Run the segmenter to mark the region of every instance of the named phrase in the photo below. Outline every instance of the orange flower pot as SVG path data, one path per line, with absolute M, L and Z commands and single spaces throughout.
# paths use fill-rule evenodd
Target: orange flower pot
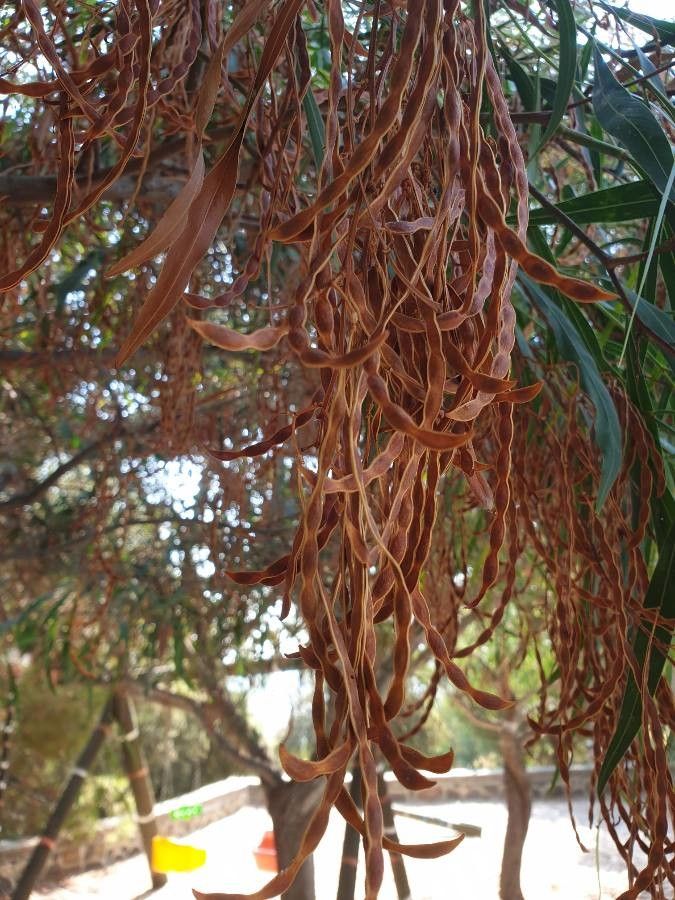
M 254 851 L 254 855 L 257 865 L 260 870 L 272 872 L 278 872 L 278 860 L 274 835 L 273 831 L 267 831 L 264 834 L 260 844 Z

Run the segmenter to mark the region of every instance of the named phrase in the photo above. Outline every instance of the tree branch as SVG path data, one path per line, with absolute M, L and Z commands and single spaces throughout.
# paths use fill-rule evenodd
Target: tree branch
M 105 434 L 100 438 L 92 442 L 56 468 L 50 475 L 33 485 L 29 490 L 8 499 L 0 502 L 0 510 L 14 509 L 29 505 L 48 489 L 59 481 L 63 476 L 76 467 L 95 452 L 99 447 L 114 438 L 118 432 L 112 431 Z
M 117 353 L 117 348 L 106 348 L 101 350 L 93 348 L 74 348 L 37 351 L 10 349 L 0 350 L 0 370 L 36 368 L 48 365 L 52 368 L 64 368 L 79 362 L 92 362 L 108 365 L 112 363 Z
M 28 369 L 39 368 L 47 365 L 51 368 L 64 369 L 82 363 L 88 363 L 110 369 L 119 350 L 115 347 L 106 347 L 101 349 L 90 347 L 57 349 L 38 351 L 15 349 L 0 350 L 0 371 L 8 371 L 14 369 Z M 127 365 L 135 368 L 152 363 L 159 365 L 162 361 L 158 354 L 149 349 L 140 348 Z M 228 354 L 228 358 L 251 363 L 251 356 L 244 351 L 235 351 Z M 208 358 L 222 358 L 222 351 L 216 348 L 204 347 L 203 354 Z
M 12 205 L 50 204 L 56 193 L 56 176 L 16 175 L 0 175 L 0 197 Z M 139 157 L 129 161 L 122 176 L 115 181 L 104 193 L 101 199 L 117 201 L 126 199 L 132 196 L 137 186 L 137 179 L 133 176 L 143 171 L 145 160 Z M 150 155 L 147 165 L 148 173 L 159 162 L 180 152 L 184 151 L 187 137 L 183 136 L 163 141 Z M 173 175 L 170 179 L 151 175 L 143 183 L 144 193 L 153 192 L 160 192 L 166 197 L 175 196 L 181 186 Z M 88 190 L 105 180 L 113 167 L 88 176 L 79 178 L 75 183 L 76 189 Z M 206 136 L 214 141 L 229 137 L 232 131 L 231 126 L 214 128 Z
M 133 681 L 124 681 L 124 687 L 137 696 L 166 707 L 180 709 L 198 719 L 224 755 L 234 764 L 257 774 L 266 785 L 275 786 L 280 780 L 280 776 L 265 757 L 264 751 L 258 747 L 256 756 L 244 752 L 227 738 L 216 728 L 207 705 L 188 697 L 157 687 L 150 688 Z M 220 715 L 231 727 L 231 733 L 239 737 L 247 730 L 245 723 L 232 707 L 231 717 L 226 720 L 224 715 Z M 219 713 L 223 712 L 219 705 Z

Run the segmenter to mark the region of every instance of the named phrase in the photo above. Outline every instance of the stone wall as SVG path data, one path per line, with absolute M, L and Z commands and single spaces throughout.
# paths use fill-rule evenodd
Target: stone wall
M 170 837 L 180 837 L 235 812 L 243 806 L 263 804 L 263 798 L 259 779 L 252 777 L 232 777 L 205 786 L 190 793 L 156 804 L 155 813 L 159 834 Z M 142 851 L 138 827 L 131 817 L 114 817 L 100 821 L 91 837 L 75 841 L 66 839 L 58 842 L 50 856 L 43 875 L 45 881 L 55 880 L 68 874 L 107 864 Z M 16 880 L 37 841 L 36 837 L 13 841 L 0 841 L 0 900 L 3 896 L 3 878 L 12 883 Z M 183 806 L 202 806 L 202 813 L 187 820 L 173 819 L 170 814 Z
M 165 836 L 181 837 L 235 812 L 243 806 L 261 806 L 264 801 L 259 779 L 252 777 L 231 777 L 170 800 L 158 803 L 155 808 L 159 834 Z M 113 862 L 142 851 L 137 828 L 132 818 L 125 817 L 101 820 L 91 838 L 76 841 L 64 840 L 57 844 L 45 869 L 43 880 L 55 880 L 65 875 Z M 392 799 L 423 804 L 457 800 L 498 799 L 503 795 L 502 770 L 480 770 L 456 769 L 445 775 L 434 775 L 435 786 L 424 791 L 412 793 L 402 788 L 391 772 L 385 774 Z M 16 841 L 0 841 L 0 900 L 3 896 L 3 886 L 16 880 L 37 840 L 30 838 Z M 532 767 L 528 772 L 535 797 L 561 796 L 565 788 L 558 782 L 551 791 L 554 774 L 553 767 Z M 579 767 L 571 770 L 571 785 L 574 793 L 587 793 L 591 768 Z M 202 807 L 202 813 L 187 820 L 173 819 L 170 814 L 179 808 L 198 805 Z
M 401 786 L 392 773 L 384 773 L 391 799 L 425 804 L 443 801 L 478 800 L 503 799 L 503 777 L 501 769 L 467 769 L 457 768 L 444 775 L 432 775 L 428 776 L 436 783 L 434 787 L 421 791 L 412 793 Z M 552 766 L 531 767 L 527 771 L 534 798 L 561 797 L 565 794 L 564 784 L 558 779 L 554 780 L 556 771 Z M 591 771 L 591 767 L 580 766 L 571 768 L 570 783 L 573 794 L 583 794 L 588 792 Z

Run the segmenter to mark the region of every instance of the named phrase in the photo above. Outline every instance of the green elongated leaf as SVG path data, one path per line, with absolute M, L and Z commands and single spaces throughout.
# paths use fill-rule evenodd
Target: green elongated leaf
M 517 324 L 515 329 L 517 345 L 523 358 L 534 362 L 534 355 L 520 326 Z
M 31 613 L 37 610 L 44 602 L 50 598 L 51 593 L 45 593 L 34 600 L 21 612 L 17 615 L 0 622 L 0 635 L 11 632 L 16 626 L 21 624 L 30 617 Z
M 628 150 L 636 162 L 662 194 L 666 191 L 673 164 L 673 153 L 668 140 L 661 126 L 647 105 L 635 95 L 631 93 L 617 81 L 596 47 L 594 56 L 595 74 L 593 93 L 593 107 L 600 124 L 623 147 Z M 675 203 L 675 189 L 670 188 L 669 199 Z
M 671 315 L 664 311 L 630 289 L 624 286 L 624 290 L 631 306 L 635 308 L 635 314 L 639 320 L 675 350 L 675 323 Z
M 575 326 L 540 286 L 522 272 L 517 276 L 525 287 L 530 298 L 547 320 L 552 330 L 561 356 L 577 365 L 582 386 L 595 408 L 595 440 L 602 454 L 601 475 L 596 508 L 600 510 L 620 471 L 622 462 L 622 431 L 614 403 L 604 383 L 597 364 Z
M 672 319 L 667 325 L 662 318 L 649 315 L 655 308 L 642 295 L 636 307 L 635 301 L 638 295 L 624 287 L 629 306 L 634 312 L 635 317 L 642 323 L 641 336 L 644 340 L 642 358 L 642 364 L 654 364 L 656 352 L 663 352 L 666 358 L 666 362 L 670 369 L 671 377 L 675 379 L 675 348 L 669 339 L 672 333 Z M 618 313 L 605 304 L 598 304 L 596 308 L 607 314 L 607 326 L 611 331 L 612 325 L 624 331 L 624 339 L 621 344 L 613 342 L 614 353 L 620 355 L 623 351 L 625 359 L 628 347 L 625 335 L 628 334 L 629 342 L 632 332 L 627 331 L 625 316 Z M 641 312 L 644 304 L 646 313 Z M 644 360 L 648 352 L 648 360 Z
M 621 8 L 605 3 L 601 3 L 605 8 L 612 11 L 615 15 L 653 37 L 657 35 L 661 43 L 675 46 L 675 22 L 654 18 L 646 15 L 633 12 L 628 8 Z
M 631 289 L 624 286 L 624 291 L 632 308 L 634 308 L 636 317 L 651 331 L 668 344 L 675 350 L 675 323 L 672 316 L 638 294 Z M 607 280 L 606 284 L 611 284 Z
M 655 216 L 658 211 L 660 198 L 658 193 L 650 182 L 642 180 L 589 193 L 557 204 L 557 208 L 579 224 L 611 223 L 628 221 Z M 530 213 L 529 222 L 534 225 L 555 224 L 558 220 L 553 212 L 546 209 L 532 209 Z
M 586 79 L 588 70 L 594 47 L 593 41 L 589 39 L 583 48 L 578 61 L 578 70 L 577 87 L 580 92 Z
M 584 147 L 594 152 L 595 156 L 599 159 L 602 153 L 614 157 L 617 161 L 624 160 L 638 168 L 630 153 L 615 143 L 603 140 L 604 132 L 594 117 L 590 122 L 590 127 L 584 131 L 572 129 L 562 124 L 558 127 L 558 133 L 560 137 Z M 603 187 L 603 179 L 596 174 L 596 179 L 599 189 Z
M 659 429 L 654 413 L 651 396 L 644 375 L 644 367 L 638 348 L 638 339 L 633 335 L 629 341 L 626 371 L 626 384 L 630 398 L 642 415 L 645 423 L 653 438 L 656 451 L 661 455 L 664 467 L 667 471 L 667 463 L 660 440 Z M 675 499 L 667 488 L 661 498 L 653 495 L 650 501 L 652 526 L 659 546 L 664 546 L 669 529 L 675 521 Z M 654 472 L 654 463 L 649 459 L 650 466 Z
M 539 92 L 543 108 L 552 108 L 555 99 L 557 87 L 557 82 L 554 80 L 545 76 L 539 75 Z
M 542 125 L 533 123 L 529 131 L 527 146 L 527 174 L 528 180 L 532 181 L 536 180 L 538 176 L 539 166 L 537 158 L 537 154 L 541 143 L 540 139 L 542 132 Z M 537 109 L 542 106 L 541 83 L 541 78 L 538 68 L 534 70 L 532 81 L 534 92 L 534 108 Z
M 488 48 L 495 64 L 498 68 L 499 62 L 498 58 L 492 37 L 491 16 L 492 12 L 490 0 L 482 0 L 485 21 L 486 25 L 485 34 Z
M 663 217 L 658 215 L 651 219 L 643 239 L 642 252 L 647 255 L 641 259 L 639 264 L 636 283 L 638 286 L 637 293 L 653 304 L 656 302 L 656 297 L 658 266 L 658 260 L 654 258 L 654 249 L 661 240 L 659 236 L 662 231 Z M 675 168 L 673 173 L 675 177 Z
M 594 45 L 593 41 L 588 39 L 579 56 L 577 67 L 577 79 L 572 94 L 574 101 L 586 100 L 582 90 L 587 79 L 587 75 Z M 581 153 L 587 163 L 594 173 L 597 187 L 601 189 L 603 182 L 603 173 L 600 153 L 595 149 L 582 145 Z M 575 108 L 575 132 L 580 133 L 586 137 L 590 137 L 589 127 L 587 123 L 587 115 L 583 101 Z M 593 124 L 597 125 L 594 120 Z
M 317 171 L 321 166 L 323 162 L 325 150 L 325 129 L 323 120 L 310 85 L 303 98 L 302 103 L 307 120 L 309 131 L 311 145 Z
M 557 260 L 567 250 L 574 237 L 573 233 L 565 226 L 563 226 L 561 236 L 555 247 L 551 248 L 554 256 Z M 574 199 L 576 195 L 570 185 L 563 185 L 561 191 L 563 201 Z
M 523 104 L 523 108 L 527 111 L 531 111 L 536 109 L 536 89 L 533 81 L 529 74 L 510 52 L 507 46 L 500 42 L 500 48 L 501 54 L 506 62 L 509 72 L 509 77 L 513 82 Z
M 611 371 L 599 342 L 596 333 L 577 304 L 553 289 L 547 288 L 546 293 L 572 324 L 601 372 Z M 537 254 L 555 266 L 555 258 L 543 232 L 540 228 L 529 226 L 528 231 L 528 238 Z
M 647 236 L 648 244 L 647 258 L 641 263 L 641 272 L 638 290 L 638 295 L 646 294 L 650 300 L 654 300 L 656 288 L 656 282 L 658 266 L 656 262 L 652 265 L 657 242 L 661 231 L 668 202 L 667 197 L 675 183 L 675 160 L 674 158 L 664 194 L 661 200 L 656 218 L 651 222 L 650 229 Z M 637 296 L 626 332 L 626 336 L 619 363 L 623 360 L 631 328 L 637 312 L 640 306 L 640 296 Z
M 597 794 L 601 795 L 612 773 L 630 746 L 640 729 L 642 717 L 642 704 L 641 693 L 632 671 L 630 671 L 615 732 L 607 749 L 598 778 Z M 658 609 L 663 617 L 672 619 L 675 615 L 675 533 L 675 525 L 671 524 L 670 529 L 663 543 L 659 545 L 659 558 L 651 578 L 644 604 L 644 609 Z M 654 694 L 665 665 L 666 654 L 659 649 L 659 645 L 669 646 L 672 635 L 669 629 L 661 627 L 655 629 L 654 637 L 648 659 L 647 654 L 651 636 L 643 629 L 637 630 L 631 646 L 641 670 L 648 665 L 647 684 L 650 695 Z
M 575 83 L 577 68 L 576 24 L 572 7 L 569 0 L 551 0 L 558 13 L 559 61 L 558 77 L 555 84 L 555 90 L 550 118 L 541 138 L 538 149 L 544 146 L 557 128 L 566 112 Z
M 655 67 L 649 58 L 640 47 L 636 45 L 635 50 L 639 60 L 642 71 L 649 76 L 649 82 L 656 91 L 665 99 L 667 103 L 670 103 L 665 87 Z
M 675 253 L 671 252 L 667 253 L 663 253 L 659 255 L 659 263 L 668 294 L 671 308 L 675 310 Z

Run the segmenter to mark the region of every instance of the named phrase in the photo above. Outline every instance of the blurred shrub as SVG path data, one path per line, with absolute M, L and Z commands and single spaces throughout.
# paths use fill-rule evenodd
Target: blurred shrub
M 77 758 L 95 725 L 105 698 L 105 689 L 78 685 L 60 685 L 52 690 L 43 671 L 34 667 L 27 667 L 19 677 L 16 727 L 11 740 L 8 786 L 0 812 L 0 837 L 7 838 L 30 836 L 40 832 L 63 789 Z M 137 704 L 140 733 L 157 799 L 166 799 L 227 776 L 230 771 L 219 755 L 212 750 L 209 740 L 197 723 L 180 710 L 169 710 L 141 702 Z M 75 837 L 86 833 L 98 819 L 114 815 L 132 814 L 133 801 L 121 764 L 119 746 L 114 729 L 83 785 L 76 803 L 65 825 L 66 833 Z M 4 696 L 5 685 L 0 681 L 0 696 Z

